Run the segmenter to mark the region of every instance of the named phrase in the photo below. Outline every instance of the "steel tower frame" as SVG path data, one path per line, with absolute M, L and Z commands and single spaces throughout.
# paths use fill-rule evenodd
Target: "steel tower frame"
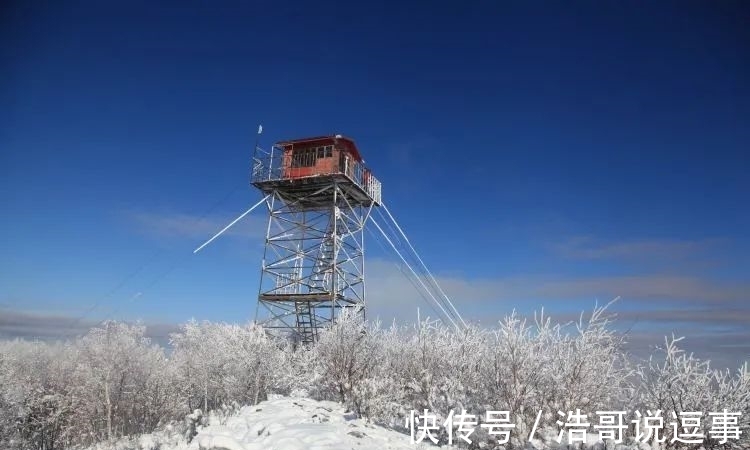
M 361 314 L 365 312 L 365 265 L 364 228 L 373 207 L 379 203 L 380 185 L 374 178 L 375 191 L 343 173 L 335 173 L 306 180 L 285 180 L 274 161 L 281 155 L 272 148 L 269 159 L 256 156 L 254 163 L 253 184 L 267 194 L 265 201 L 268 218 L 255 321 L 274 334 L 285 334 L 294 341 L 307 344 L 317 341 L 319 331 L 333 323 L 344 310 L 358 307 Z

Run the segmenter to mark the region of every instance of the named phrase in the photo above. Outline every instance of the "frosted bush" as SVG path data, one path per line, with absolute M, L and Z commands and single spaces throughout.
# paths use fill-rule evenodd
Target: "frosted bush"
M 345 311 L 336 324 L 321 332 L 317 345 L 296 347 L 253 324 L 241 325 L 190 321 L 171 336 L 171 352 L 150 343 L 143 326 L 108 321 L 75 341 L 57 344 L 19 341 L 0 342 L 0 448 L 50 450 L 107 441 L 111 444 L 139 442 L 136 436 L 169 426 L 175 427 L 181 440 L 189 441 L 203 422 L 227 416 L 242 405 L 254 404 L 277 395 L 303 395 L 341 402 L 355 415 L 402 430 L 411 410 L 429 410 L 441 425 L 451 411 L 474 413 L 481 424 L 487 410 L 509 410 L 516 426 L 512 440 L 501 447 L 507 449 L 528 448 L 527 438 L 539 410 L 546 425 L 536 432 L 543 438 L 556 432 L 557 411 L 567 412 L 578 408 L 591 414 L 598 410 L 698 411 L 704 413 L 701 431 L 707 436 L 712 423 L 707 413 L 727 410 L 740 413 L 741 439 L 722 444 L 706 438 L 704 450 L 750 448 L 750 375 L 746 366 L 734 373 L 712 369 L 709 364 L 681 351 L 673 337 L 644 366 L 634 366 L 623 349 L 623 336 L 614 332 L 604 306 L 575 323 L 558 324 L 541 314 L 528 321 L 513 312 L 489 330 L 471 326 L 461 332 L 435 321 L 423 320 L 414 325 L 385 327 L 364 321 L 359 311 Z M 499 448 L 479 426 L 474 437 L 488 448 Z M 670 417 L 665 415 L 664 433 L 668 438 L 661 448 L 672 448 Z

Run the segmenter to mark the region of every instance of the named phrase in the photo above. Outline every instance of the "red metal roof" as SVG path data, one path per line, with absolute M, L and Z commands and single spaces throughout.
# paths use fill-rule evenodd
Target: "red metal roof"
M 290 146 L 293 148 L 297 146 L 303 147 L 323 145 L 335 145 L 339 147 L 343 147 L 349 151 L 355 158 L 357 160 L 361 162 L 362 158 L 353 140 L 349 138 L 339 135 L 334 135 L 330 136 L 323 136 L 303 138 L 278 142 L 276 145 L 285 147 Z

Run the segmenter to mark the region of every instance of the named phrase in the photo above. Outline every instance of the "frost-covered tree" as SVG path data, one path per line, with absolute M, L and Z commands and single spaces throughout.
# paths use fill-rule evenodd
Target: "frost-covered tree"
M 367 394 L 362 388 L 362 383 L 371 377 L 376 367 L 382 363 L 382 353 L 377 341 L 379 324 L 369 327 L 357 308 L 343 311 L 336 323 L 322 332 L 312 354 L 313 360 L 314 379 L 320 387 L 318 391 L 323 397 L 334 398 L 349 405 L 361 415 L 363 411 L 363 395 Z
M 611 326 L 612 317 L 606 314 L 608 304 L 603 307 L 595 307 L 588 319 L 582 314 L 572 334 L 559 338 L 559 334 L 551 332 L 548 350 L 552 356 L 550 360 L 554 382 L 548 389 L 555 394 L 548 399 L 548 406 L 553 410 L 571 411 L 576 408 L 591 411 L 617 406 L 621 408 L 629 405 L 622 404 L 631 388 L 629 378 L 633 372 L 624 350 L 624 337 L 616 333 Z
M 466 410 L 482 423 L 486 410 L 510 410 L 516 427 L 504 449 L 528 448 L 526 438 L 539 410 L 543 413 L 542 424 L 554 424 L 558 411 L 636 410 L 697 411 L 704 413 L 702 432 L 708 437 L 711 424 L 708 412 L 740 412 L 741 439 L 722 444 L 709 438 L 702 444 L 706 450 L 734 450 L 750 446 L 750 375 L 746 366 L 736 373 L 712 369 L 708 363 L 681 352 L 674 338 L 645 365 L 634 371 L 623 347 L 623 337 L 614 331 L 604 306 L 572 324 L 557 324 L 543 314 L 528 322 L 514 312 L 489 331 L 472 325 L 460 331 L 435 321 L 423 320 L 414 325 L 382 328 L 379 323 L 365 322 L 357 310 L 344 313 L 334 325 L 322 332 L 316 345 L 295 347 L 253 324 L 241 325 L 191 321 L 171 336 L 172 352 L 149 343 L 143 325 L 107 322 L 72 342 L 54 344 L 18 341 L 0 342 L 0 448 L 53 450 L 146 433 L 173 421 L 191 438 L 200 422 L 218 411 L 223 416 L 239 405 L 259 403 L 272 393 L 299 394 L 340 401 L 365 418 L 399 428 L 410 411 L 428 409 L 442 425 L 449 412 Z M 478 426 L 473 437 L 489 449 L 495 445 Z M 660 448 L 671 448 L 671 417 L 665 416 L 667 441 Z
M 177 372 L 178 382 L 189 411 L 199 407 L 205 412 L 229 404 L 254 404 L 265 399 L 270 391 L 287 392 L 294 386 L 294 377 L 286 378 L 293 359 L 289 345 L 280 340 L 269 337 L 263 328 L 255 324 L 239 325 L 191 321 L 181 327 L 180 332 L 171 335 L 171 342 L 174 348 L 172 360 Z
M 623 338 L 612 331 L 605 307 L 595 307 L 587 320 L 582 316 L 576 324 L 556 324 L 542 313 L 534 316 L 534 323 L 530 324 L 513 312 L 502 320 L 497 328 L 489 333 L 480 370 L 486 405 L 512 412 L 516 426 L 512 442 L 505 446 L 522 448 L 539 411 L 542 412 L 543 423 L 555 423 L 558 411 L 568 412 L 578 408 L 584 411 L 623 409 L 631 403 L 632 389 L 630 385 L 632 370 L 623 350 Z
M 460 331 L 427 319 L 418 323 L 413 330 L 407 334 L 402 373 L 405 389 L 405 398 L 408 404 L 419 410 L 426 408 L 435 411 L 442 417 L 446 417 L 450 410 L 475 409 L 480 405 L 479 391 L 480 387 L 480 373 L 485 335 L 480 329 L 473 327 Z
M 172 360 L 178 367 L 178 374 L 180 387 L 186 398 L 188 409 L 202 408 L 204 412 L 221 405 L 224 400 L 222 389 L 223 367 L 222 352 L 218 351 L 219 324 L 192 320 L 180 327 L 180 331 L 170 336 L 173 349 Z
M 76 398 L 72 394 L 70 388 L 75 381 L 73 376 L 75 352 L 69 345 L 59 344 L 51 345 L 39 342 L 26 342 L 17 340 L 0 344 L 0 447 L 11 449 L 28 447 L 47 450 L 64 447 L 71 439 L 71 418 L 77 406 Z
M 170 371 L 162 348 L 151 344 L 145 333 L 145 327 L 137 324 L 133 325 L 111 321 L 91 330 L 76 343 L 78 354 L 77 376 L 80 381 L 76 387 L 76 396 L 82 401 L 75 413 L 78 426 L 82 428 L 82 435 L 92 436 L 94 440 L 111 439 L 121 436 L 149 431 L 165 419 L 173 417 L 175 412 L 175 399 L 172 381 L 169 377 Z
M 730 440 L 725 444 L 720 444 L 718 440 L 709 438 L 712 423 L 709 412 L 720 412 L 726 409 L 730 412 L 738 412 L 742 414 L 739 419 L 739 428 L 746 431 L 750 425 L 750 374 L 746 363 L 733 377 L 730 372 L 711 369 L 709 361 L 702 361 L 680 349 L 676 344 L 684 338 L 671 338 L 665 340 L 665 345 L 656 349 L 657 353 L 651 356 L 647 365 L 638 369 L 639 380 L 638 391 L 639 407 L 644 409 L 661 410 L 665 416 L 672 412 L 699 412 L 703 414 L 700 431 L 707 437 L 703 446 L 707 449 L 743 449 L 750 448 L 750 435 L 745 431 L 739 440 Z M 679 443 L 670 443 L 674 434 L 671 426 L 665 426 L 664 433 L 668 441 L 663 444 L 663 448 L 678 448 Z M 675 420 L 668 416 L 664 420 L 665 424 Z
M 221 354 L 217 356 L 223 361 L 224 375 L 222 382 L 224 391 L 228 399 L 241 404 L 254 404 L 266 399 L 269 390 L 280 387 L 279 378 L 281 367 L 284 363 L 283 344 L 268 337 L 264 329 L 256 324 L 249 324 L 244 326 L 232 325 L 225 325 L 219 328 L 220 336 L 215 340 L 220 344 L 215 350 Z
M 514 311 L 511 315 L 506 317 L 500 322 L 499 327 L 491 332 L 486 346 L 484 346 L 483 363 L 480 367 L 481 381 L 485 389 L 485 401 L 488 405 L 513 412 L 518 435 L 527 435 L 537 413 L 545 403 L 544 393 L 548 384 L 552 381 L 547 368 L 554 358 L 550 350 L 550 343 L 559 340 L 560 330 L 559 326 L 551 326 L 549 319 L 542 318 L 536 322 L 536 328 L 531 326 Z
M 373 356 L 377 361 L 368 376 L 354 386 L 353 393 L 358 399 L 360 413 L 366 418 L 389 424 L 401 423 L 400 419 L 407 415 L 406 408 L 404 374 L 405 363 L 407 356 L 404 330 L 394 325 L 386 329 L 380 329 L 377 325 L 370 328 L 371 337 L 377 341 L 378 348 Z

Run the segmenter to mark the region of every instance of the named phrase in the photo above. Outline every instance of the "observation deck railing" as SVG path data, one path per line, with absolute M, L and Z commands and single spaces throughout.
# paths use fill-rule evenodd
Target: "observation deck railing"
M 293 167 L 290 156 L 285 154 L 285 150 L 278 146 L 272 146 L 270 151 L 257 147 L 253 159 L 251 181 L 255 186 L 286 180 L 291 181 L 295 180 L 329 176 L 344 176 L 369 196 L 376 205 L 381 204 L 382 188 L 381 184 L 363 164 L 346 154 L 339 161 L 335 161 L 336 158 L 330 157 L 331 161 L 326 164 L 316 164 L 311 167 Z

